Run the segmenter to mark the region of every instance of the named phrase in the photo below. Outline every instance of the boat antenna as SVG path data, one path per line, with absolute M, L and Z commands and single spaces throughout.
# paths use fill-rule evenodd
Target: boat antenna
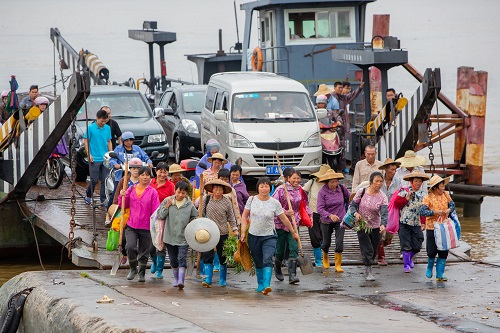
M 240 43 L 239 36 L 238 20 L 237 15 L 236 4 L 236 0 L 233 1 L 234 8 L 235 20 L 237 36 L 237 42 L 234 48 L 236 50 L 240 53 L 242 49 L 242 44 Z

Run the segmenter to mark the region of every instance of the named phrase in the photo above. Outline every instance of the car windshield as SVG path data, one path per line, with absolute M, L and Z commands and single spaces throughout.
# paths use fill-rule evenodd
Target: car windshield
M 194 91 L 192 92 L 183 92 L 182 95 L 182 102 L 184 107 L 184 111 L 190 113 L 201 113 L 202 107 L 203 109 L 205 91 Z
M 107 106 L 111 108 L 112 118 L 147 118 L 151 117 L 150 111 L 140 94 L 134 93 L 119 93 L 115 94 L 91 95 L 86 100 L 88 119 L 95 119 L 97 111 L 103 106 Z M 85 104 L 84 104 L 78 113 L 77 120 L 86 120 Z
M 305 93 L 297 92 L 255 92 L 251 93 L 242 93 L 233 95 L 233 111 L 231 117 L 233 121 L 240 122 L 275 122 L 298 121 L 307 122 L 312 121 L 316 121 L 314 110 L 308 97 Z

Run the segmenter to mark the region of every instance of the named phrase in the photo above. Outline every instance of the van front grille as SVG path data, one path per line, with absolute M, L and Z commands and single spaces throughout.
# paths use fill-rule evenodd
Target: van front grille
M 254 143 L 258 148 L 263 149 L 274 150 L 272 151 L 291 149 L 295 148 L 300 147 L 301 143 L 300 141 L 298 142 L 256 142 Z
M 279 156 L 281 165 L 286 166 L 290 166 L 294 167 L 299 165 L 302 161 L 303 155 L 281 155 Z M 260 167 L 264 167 L 273 165 L 277 165 L 277 163 L 275 155 L 254 155 L 254 158 L 257 163 Z

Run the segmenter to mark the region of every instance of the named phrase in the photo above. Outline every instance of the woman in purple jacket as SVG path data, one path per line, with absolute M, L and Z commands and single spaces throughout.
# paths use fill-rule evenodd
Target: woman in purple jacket
M 344 179 L 343 174 L 337 173 L 333 170 L 328 170 L 323 176 L 319 178 L 319 182 L 327 182 L 318 192 L 317 206 L 317 210 L 320 217 L 321 224 L 320 226 L 323 237 L 322 241 L 323 261 L 323 267 L 327 270 L 330 266 L 328 253 L 331 243 L 331 235 L 335 229 L 335 252 L 334 259 L 336 272 L 344 272 L 341 267 L 342 259 L 343 245 L 345 229 L 340 226 L 342 220 L 346 213 L 346 204 L 349 200 L 349 193 L 347 189 L 344 185 L 339 185 L 339 179 Z
M 138 273 L 139 277 L 138 282 L 145 282 L 145 272 L 149 254 L 153 246 L 150 231 L 150 217 L 158 207 L 160 203 L 158 193 L 154 188 L 150 186 L 151 176 L 151 170 L 148 166 L 144 166 L 139 169 L 139 182 L 125 190 L 120 190 L 120 197 L 125 195 L 125 208 L 130 207 L 130 214 L 125 231 L 126 241 L 127 241 L 126 248 L 130 266 L 130 271 L 127 277 L 128 280 L 133 280 Z

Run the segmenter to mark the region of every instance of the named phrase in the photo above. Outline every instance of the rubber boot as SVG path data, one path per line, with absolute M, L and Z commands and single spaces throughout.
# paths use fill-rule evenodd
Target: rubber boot
M 185 267 L 179 267 L 178 278 L 178 289 L 181 290 L 184 288 L 185 279 L 186 269 Z
M 365 266 L 365 277 L 366 281 L 374 281 L 375 279 L 373 275 L 372 274 L 372 267 L 370 266 Z
M 378 265 L 382 266 L 386 266 L 388 265 L 386 261 L 385 260 L 385 251 L 384 247 L 383 242 L 380 242 L 377 251 L 378 261 Z
M 289 258 L 288 263 L 289 280 L 289 284 L 296 284 L 300 282 L 300 281 L 296 274 L 297 263 L 297 259 L 295 258 Z
M 446 282 L 448 279 L 444 276 L 444 272 L 446 264 L 446 259 L 438 258 L 436 260 L 436 281 L 441 282 Z
M 173 276 L 174 278 L 173 287 L 178 287 L 179 275 L 179 268 L 172 268 Z
M 264 278 L 263 274 L 264 274 L 263 268 L 256 268 L 256 274 L 257 278 L 258 286 L 255 290 L 258 292 L 262 292 L 264 289 L 263 282 L 264 284 Z
M 315 266 L 318 267 L 322 267 L 322 252 L 321 248 L 313 248 L 314 255 L 315 259 Z
M 335 267 L 335 271 L 341 273 L 345 271 L 341 268 L 342 260 L 342 253 L 335 253 L 334 255 Z
M 127 276 L 127 280 L 133 280 L 135 277 L 137 273 L 137 265 L 138 265 L 137 261 L 132 261 L 134 262 L 129 262 L 130 268 L 130 270 Z
M 213 271 L 213 264 L 206 264 L 204 265 L 205 269 L 205 274 L 206 276 L 202 283 L 203 286 L 207 288 L 210 288 L 212 283 Z
M 413 270 L 414 266 L 413 258 L 416 254 L 416 253 L 412 251 L 411 250 L 410 254 L 411 252 L 410 261 L 409 265 L 410 263 L 410 268 L 412 268 Z
M 329 269 L 330 267 L 330 262 L 328 257 L 328 253 L 323 251 L 322 252 L 322 262 L 323 266 L 325 269 Z
M 219 286 L 224 287 L 226 286 L 227 268 L 227 265 L 220 265 L 219 283 Z
M 157 260 L 158 256 L 156 255 L 151 258 L 152 259 L 152 263 L 150 269 L 151 274 L 154 274 L 157 270 Z
M 276 278 L 280 281 L 284 281 L 284 276 L 282 272 L 282 262 L 277 260 L 275 260 L 274 271 L 275 269 L 275 274 Z
M 426 277 L 428 278 L 432 278 L 433 274 L 433 269 L 435 261 L 435 258 L 428 258 L 428 263 L 426 273 Z
M 411 261 L 411 252 L 409 251 L 402 251 L 403 256 L 404 268 L 404 272 L 406 273 L 410 273 L 411 271 L 410 263 Z
M 145 282 L 145 275 L 146 267 L 147 263 L 143 263 L 139 262 L 138 277 L 139 275 L 138 282 Z
M 163 279 L 163 277 L 162 273 L 164 269 L 165 260 L 166 258 L 165 256 L 157 255 L 156 258 L 156 278 L 159 279 Z
M 264 290 L 263 288 L 262 292 L 264 295 L 268 295 L 268 293 L 272 292 L 272 289 L 270 285 L 271 281 L 272 271 L 272 267 L 264 267 L 263 269 L 262 267 L 263 273 L 263 284 Z
M 215 256 L 213 261 L 214 269 L 213 267 L 214 272 L 219 272 L 220 270 L 220 263 L 219 258 L 217 253 L 215 253 Z

